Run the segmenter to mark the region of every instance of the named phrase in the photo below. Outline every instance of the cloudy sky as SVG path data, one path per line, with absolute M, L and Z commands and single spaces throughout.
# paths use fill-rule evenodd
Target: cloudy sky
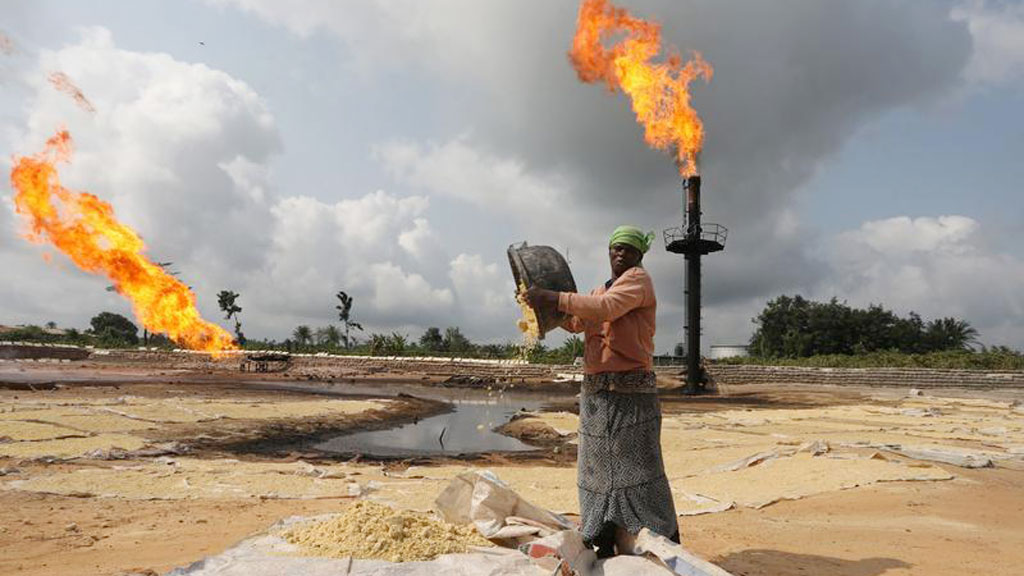
M 504 250 L 513 242 L 550 245 L 567 252 L 578 284 L 587 288 L 607 278 L 606 237 L 616 224 L 631 223 L 661 232 L 682 220 L 679 179 L 669 158 L 646 147 L 624 97 L 578 81 L 566 55 L 574 31 L 577 3 L 570 0 L 312 0 L 0 1 L 0 159 L 8 172 L 14 156 L 34 153 L 61 126 L 75 139 L 75 157 L 60 173 L 65 186 L 98 194 L 144 237 L 154 260 L 170 261 L 196 293 L 204 316 L 220 321 L 215 294 L 224 288 L 239 292 L 244 330 L 251 337 L 285 339 L 297 324 L 321 326 L 335 320 L 334 293 L 343 289 L 356 297 L 352 315 L 371 331 L 401 331 L 416 339 L 425 327 L 458 325 L 476 342 L 517 339 L 512 283 Z M 994 0 L 789 0 L 785 2 L 698 0 L 620 0 L 634 14 L 663 22 L 666 40 L 683 51 L 700 50 L 716 70 L 712 83 L 694 86 L 694 104 L 707 125 L 703 163 L 705 220 L 729 227 L 727 250 L 705 260 L 705 344 L 745 342 L 765 301 L 784 293 L 884 305 L 902 313 L 963 317 L 980 330 L 982 342 L 1024 348 L 1024 161 L 1024 4 Z M 0 324 L 43 323 L 82 327 L 99 311 L 131 312 L 104 279 L 79 272 L 61 255 L 45 262 L 46 247 L 27 243 L 6 182 L 0 190 Z M 682 259 L 656 246 L 644 261 L 656 280 L 659 303 L 657 348 L 663 352 L 682 339 Z M 96 109 L 90 114 L 46 80 L 55 71 L 67 74 Z

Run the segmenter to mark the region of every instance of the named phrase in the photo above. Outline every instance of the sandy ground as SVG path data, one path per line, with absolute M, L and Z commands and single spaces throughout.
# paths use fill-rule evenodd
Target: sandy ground
M 525 416 L 506 431 L 544 446 L 540 455 L 405 462 L 336 462 L 294 449 L 297 439 L 333 432 L 380 427 L 438 411 L 436 404 L 401 398 L 378 400 L 255 388 L 234 381 L 235 375 L 202 375 L 197 385 L 184 373 L 165 384 L 157 374 L 139 379 L 136 371 L 96 373 L 65 368 L 60 380 L 80 383 L 48 390 L 0 389 L 0 495 L 0 574 L 158 574 L 218 552 L 288 516 L 337 512 L 360 496 L 411 509 L 426 509 L 448 479 L 467 468 L 490 468 L 536 504 L 571 513 L 575 511 L 574 426 L 572 395 L 562 397 L 550 411 Z M 985 393 L 942 391 L 943 397 L 906 397 L 906 391 L 735 385 L 714 398 L 665 397 L 663 442 L 667 469 L 681 514 L 682 535 L 689 549 L 739 575 L 1019 574 L 1024 560 L 1024 467 L 1021 455 L 1024 416 L 1014 392 Z M 933 460 L 935 454 L 981 455 L 992 460 L 992 467 L 970 468 Z M 25 365 L 16 381 L 52 382 L 48 368 Z M 234 450 L 254 444 L 281 450 Z

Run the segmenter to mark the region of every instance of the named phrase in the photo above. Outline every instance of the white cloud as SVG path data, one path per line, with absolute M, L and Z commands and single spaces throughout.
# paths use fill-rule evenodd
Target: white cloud
M 27 83 L 34 87 L 23 130 L 11 147 L 20 154 L 35 151 L 60 127 L 67 126 L 75 141 L 73 163 L 60 167 L 64 185 L 93 192 L 114 204 L 121 219 L 140 230 L 157 259 L 174 259 L 183 269 L 195 266 L 199 257 L 216 259 L 219 265 L 248 267 L 256 262 L 265 244 L 233 234 L 240 227 L 265 225 L 268 213 L 255 197 L 235 194 L 235 183 L 246 165 L 252 179 L 253 167 L 264 164 L 280 147 L 274 122 L 261 98 L 245 84 L 205 65 L 176 61 L 165 54 L 139 53 L 117 49 L 109 32 L 102 28 L 83 29 L 81 42 L 53 51 L 42 51 L 35 66 L 23 72 Z M 65 94 L 54 90 L 45 78 L 53 71 L 65 72 L 96 107 L 95 115 L 83 111 Z
M 919 253 L 946 253 L 961 254 L 974 248 L 969 242 L 978 230 L 980 224 L 971 218 L 952 215 L 935 218 L 923 217 L 912 219 L 908 217 L 896 217 L 883 220 L 864 222 L 859 230 L 845 233 L 841 239 L 845 244 L 864 245 L 870 247 L 875 255 L 884 254 L 890 257 L 902 256 L 911 257 Z
M 992 251 L 981 240 L 979 222 L 965 216 L 942 216 L 937 218 L 918 218 L 900 217 L 862 223 L 860 228 L 839 234 L 824 253 L 831 267 L 830 278 L 817 289 L 818 298 L 838 297 L 858 306 L 879 303 L 900 313 L 916 311 L 926 318 L 953 316 L 967 320 L 979 330 L 984 343 L 1018 345 L 1024 338 L 1024 261 L 1011 255 Z
M 384 131 L 375 155 L 402 191 L 314 190 L 315 198 L 275 192 L 272 165 L 283 145 L 268 104 L 250 86 L 221 71 L 158 54 L 121 50 L 103 29 L 89 29 L 81 41 L 44 54 L 25 73 L 34 91 L 11 152 L 32 152 L 62 122 L 75 134 L 79 150 L 65 182 L 112 200 L 120 215 L 144 234 L 156 258 L 173 259 L 209 314 L 217 289 L 240 290 L 248 334 L 284 337 L 297 322 L 320 324 L 334 318 L 333 293 L 342 288 L 356 296 L 355 319 L 387 331 L 393 326 L 464 325 L 475 339 L 514 333 L 510 285 L 502 254 L 506 237 L 570 249 L 579 287 L 584 290 L 607 277 L 604 243 L 614 225 L 629 222 L 656 229 L 678 224 L 679 182 L 663 156 L 647 150 L 625 102 L 577 81 L 565 59 L 577 3 L 380 0 L 341 3 L 312 0 L 287 5 L 269 0 L 214 0 L 217 4 L 237 6 L 306 37 L 326 30 L 352 50 L 331 60 L 384 73 L 357 88 L 369 94 L 395 79 L 431 82 L 423 98 L 410 98 L 410 110 L 430 120 Z M 806 245 L 820 242 L 801 224 L 794 190 L 860 126 L 890 109 L 939 95 L 957 81 L 974 37 L 973 75 L 998 79 L 1018 72 L 1020 6 L 987 2 L 966 2 L 950 23 L 948 7 L 921 3 L 795 3 L 782 9 L 758 2 L 694 5 L 654 0 L 636 3 L 635 13 L 663 20 L 668 40 L 703 49 L 721 74 L 694 96 L 710 130 L 705 167 L 706 220 L 723 222 L 735 232 L 726 253 L 707 260 L 708 339 L 730 341 L 745 338 L 760 299 L 792 290 L 914 307 L 918 301 L 974 321 L 986 337 L 1019 326 L 1019 261 L 987 250 L 979 241 L 979 223 L 961 218 L 878 221 L 840 236 L 830 246 L 830 263 L 806 259 Z M 35 320 L 48 309 L 83 315 L 110 303 L 102 281 L 42 264 L 36 248 L 6 238 L 0 245 L 0 265 L 17 271 L 19 282 L 0 285 L 0 314 Z M 681 325 L 682 260 L 656 249 L 645 260 L 657 281 L 662 311 L 658 340 L 672 342 Z M 60 69 L 79 85 L 98 110 L 89 116 L 44 80 Z M 461 227 L 488 228 L 469 242 Z M 976 293 L 960 288 L 966 278 L 983 285 Z M 980 282 L 970 276 L 987 273 L 1006 282 Z M 456 205 L 458 221 L 444 211 Z
M 416 218 L 413 222 L 413 228 L 403 231 L 398 238 L 399 245 L 408 253 L 419 261 L 427 261 L 432 249 L 437 246 L 437 238 L 430 226 L 429 222 L 424 218 Z
M 370 271 L 374 284 L 374 292 L 372 300 L 376 309 L 392 313 L 397 317 L 413 315 L 420 315 L 426 317 L 441 317 L 454 301 L 450 288 L 434 289 L 421 275 L 414 273 L 407 273 L 391 262 L 371 264 Z
M 507 265 L 495 263 L 487 263 L 483 257 L 477 254 L 461 253 L 450 262 L 448 274 L 455 291 L 456 297 L 464 319 L 464 326 L 474 333 L 483 335 L 485 339 L 492 341 L 518 338 L 518 332 L 515 328 L 519 310 L 514 298 L 515 288 Z
M 971 34 L 973 42 L 973 52 L 965 74 L 966 79 L 971 82 L 996 83 L 1019 79 L 1024 72 L 1024 4 L 989 0 L 967 0 L 952 10 L 951 17 L 956 21 L 965 22 Z
M 221 71 L 176 60 L 167 55 L 120 50 L 104 28 L 85 29 L 80 43 L 44 53 L 21 72 L 32 91 L 26 104 L 27 117 L 10 148 L 17 153 L 32 153 L 60 126 L 67 126 L 76 142 L 72 164 L 59 167 L 64 185 L 94 193 L 113 204 L 119 218 L 143 234 L 153 258 L 171 261 L 199 297 L 200 308 L 208 318 L 219 320 L 213 295 L 222 288 L 240 292 L 245 328 L 249 336 L 285 337 L 297 323 L 326 323 L 334 320 L 335 291 L 345 290 L 356 296 L 356 315 L 369 326 L 409 325 L 450 315 L 454 297 L 451 287 L 430 285 L 421 260 L 448 261 L 434 236 L 426 213 L 430 201 L 424 196 L 397 196 L 380 191 L 330 202 L 303 196 L 279 196 L 273 191 L 271 161 L 282 145 L 267 105 L 249 86 Z M 91 315 L 106 308 L 127 314 L 129 308 L 120 298 L 103 290 L 107 281 L 78 272 L 58 254 L 50 266 L 39 255 L 44 250 L 12 237 L 0 244 L 0 267 L 17 270 L 16 281 L 0 284 L 0 319 L 35 323 L 51 319 L 83 327 Z M 87 114 L 45 81 L 50 71 L 64 71 L 95 105 L 96 114 Z M 0 219 L 10 231 L 15 220 L 8 204 Z
M 211 4 L 236 7 L 257 16 L 263 20 L 284 27 L 296 35 L 307 37 L 319 31 L 329 32 L 351 47 L 351 60 L 345 63 L 367 72 L 383 63 L 398 64 L 410 61 L 437 71 L 444 71 L 457 75 L 470 71 L 483 75 L 503 74 L 517 58 L 512 51 L 504 50 L 496 40 L 508 31 L 507 25 L 513 19 L 525 24 L 535 20 L 515 2 L 480 2 L 461 0 L 434 0 L 430 2 L 411 0 L 369 0 L 341 3 L 319 0 L 303 0 L 286 5 L 272 0 L 208 0 Z
M 460 300 L 466 308 L 487 316 L 498 314 L 508 316 L 508 310 L 517 310 L 513 295 L 516 290 L 507 269 L 500 269 L 496 263 L 486 264 L 480 255 L 462 253 L 450 262 L 449 276 Z
M 71 164 L 59 165 L 62 183 L 69 188 L 91 192 L 112 203 L 120 219 L 140 231 L 154 260 L 173 261 L 182 278 L 202 294 L 215 289 L 236 272 L 260 265 L 265 244 L 260 237 L 247 237 L 246 230 L 266 228 L 271 215 L 250 190 L 240 194 L 243 172 L 253 184 L 259 180 L 258 170 L 279 147 L 276 129 L 264 102 L 245 84 L 207 66 L 177 61 L 165 54 L 131 52 L 117 48 L 109 32 L 101 27 L 84 29 L 79 42 L 23 60 L 17 71 L 28 92 L 21 126 L 8 126 L 8 154 L 34 154 L 59 127 L 69 128 L 75 149 Z M 39 248 L 12 238 L 0 248 L 0 261 L 5 267 L 17 262 L 21 282 L 0 284 L 0 314 L 23 321 L 39 321 L 25 310 L 37 307 L 54 309 L 56 320 L 83 325 L 90 315 L 104 308 L 127 312 L 127 306 L 103 290 L 107 280 L 78 273 L 59 255 L 55 267 L 42 265 Z M 82 111 L 68 95 L 54 90 L 46 78 L 57 70 L 66 74 L 95 106 L 95 115 Z M 206 313 L 216 306 L 201 298 Z M 44 298 L 44 290 L 65 296 Z M 72 307 L 61 306 L 59 302 L 76 302 Z
M 229 161 L 219 163 L 218 165 L 231 179 L 235 187 L 235 191 L 239 193 L 242 199 L 261 205 L 265 203 L 269 184 L 269 171 L 267 166 L 254 162 L 244 156 L 240 155 Z
M 490 155 L 470 145 L 467 137 L 460 137 L 441 144 L 422 145 L 410 142 L 396 142 L 379 146 L 375 153 L 388 171 L 402 184 L 420 187 L 434 194 L 454 198 L 488 210 L 511 211 L 521 218 L 552 211 L 566 196 L 565 185 L 554 178 L 544 179 L 533 175 L 522 161 L 512 158 Z
M 309 197 L 289 197 L 281 199 L 273 208 L 274 226 L 269 232 L 273 244 L 263 271 L 268 300 L 273 293 L 288 294 L 289 298 L 266 306 L 278 313 L 289 311 L 301 316 L 316 317 L 319 310 L 325 310 L 335 290 L 343 289 L 356 297 L 357 302 L 370 302 L 369 321 L 378 324 L 393 322 L 407 323 L 409 315 L 424 314 L 432 317 L 451 306 L 452 296 L 449 288 L 433 288 L 421 274 L 406 270 L 394 262 L 407 250 L 402 244 L 403 235 L 408 240 L 408 229 L 416 230 L 418 220 L 429 227 L 422 215 L 428 204 L 425 198 L 417 196 L 400 198 L 378 191 L 359 198 L 328 203 Z

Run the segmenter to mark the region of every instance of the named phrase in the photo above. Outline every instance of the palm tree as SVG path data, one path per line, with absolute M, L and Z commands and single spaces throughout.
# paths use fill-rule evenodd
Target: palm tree
M 584 348 L 584 341 L 577 335 L 573 334 L 565 340 L 559 350 L 560 354 L 567 358 L 570 363 L 574 361 L 576 357 L 582 355 Z
M 977 338 L 980 333 L 966 321 L 948 317 L 930 321 L 926 329 L 926 337 L 935 350 L 971 350 L 978 342 Z
M 245 338 L 241 331 L 241 323 L 238 315 L 243 309 L 235 303 L 240 294 L 227 290 L 223 290 L 218 293 L 218 303 L 221 311 L 226 313 L 225 319 L 230 320 L 234 316 L 236 338 L 240 346 L 245 344 Z
M 408 336 L 393 331 L 392 334 L 386 338 L 386 348 L 388 352 L 394 355 L 400 355 L 404 353 L 408 343 Z
M 343 291 L 339 291 L 336 296 L 341 303 L 335 307 L 339 312 L 339 318 L 346 328 L 342 339 L 346 349 L 352 348 L 352 340 L 350 337 L 350 328 L 354 328 L 361 331 L 364 329 L 361 324 L 351 320 L 350 316 L 354 298 Z
M 298 346 L 303 347 L 308 346 L 312 339 L 312 331 L 308 325 L 299 325 L 294 330 L 292 335 Z
M 386 350 L 388 343 L 388 338 L 386 334 L 372 333 L 369 338 L 369 349 L 370 355 L 375 356 Z
M 333 325 L 327 325 L 329 326 L 318 328 L 316 331 L 316 343 L 321 346 L 325 346 L 331 348 L 337 348 L 341 341 L 342 336 L 338 328 Z

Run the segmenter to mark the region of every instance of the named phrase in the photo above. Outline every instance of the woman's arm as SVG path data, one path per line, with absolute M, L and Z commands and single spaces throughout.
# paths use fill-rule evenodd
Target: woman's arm
M 603 322 L 612 322 L 630 311 L 643 305 L 648 296 L 653 290 L 646 274 L 631 273 L 627 272 L 615 282 L 609 290 L 599 295 L 586 295 L 564 292 L 558 294 L 558 310 L 584 320 Z
M 538 287 L 532 287 L 526 293 L 526 298 L 531 307 L 536 311 L 548 310 L 552 312 L 557 312 L 560 292 L 543 289 Z M 559 325 L 564 329 L 572 333 L 579 333 L 585 331 L 585 326 L 583 320 L 574 315 L 570 315 Z

